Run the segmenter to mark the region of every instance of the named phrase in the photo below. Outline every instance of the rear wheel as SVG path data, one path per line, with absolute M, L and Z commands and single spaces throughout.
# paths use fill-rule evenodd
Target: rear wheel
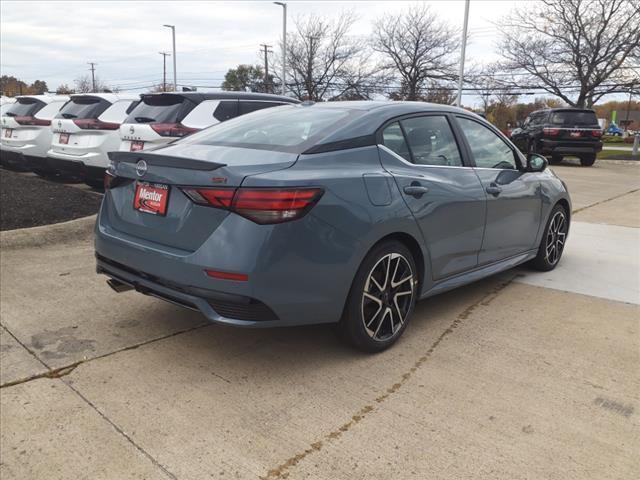
M 416 300 L 418 280 L 415 262 L 411 253 L 405 245 L 396 241 L 389 241 L 376 246 L 366 257 L 356 274 L 338 330 L 346 340 L 358 349 L 368 352 L 379 352 L 391 346 L 402 334 L 413 312 Z
M 580 162 L 582 166 L 591 166 L 595 163 L 596 159 L 596 154 L 591 154 L 593 155 L 585 155 L 580 157 Z
M 531 263 L 534 268 L 541 271 L 549 271 L 554 269 L 559 262 L 563 252 L 569 227 L 569 222 L 567 213 L 563 206 L 557 204 L 552 211 L 546 226 L 543 237 L 536 256 Z

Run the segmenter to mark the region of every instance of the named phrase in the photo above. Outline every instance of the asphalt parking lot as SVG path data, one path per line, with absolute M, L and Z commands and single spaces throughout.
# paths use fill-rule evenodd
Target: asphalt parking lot
M 390 478 L 627 479 L 640 477 L 640 168 L 637 162 L 598 161 L 592 169 L 563 164 L 552 168 L 569 184 L 574 210 L 572 228 L 562 262 L 554 272 L 540 273 L 521 268 L 421 302 L 407 331 L 394 348 L 379 355 L 364 355 L 342 345 L 327 326 L 253 331 L 206 324 L 200 315 L 135 293 L 115 294 L 95 272 L 90 219 L 23 232 L 3 232 L 0 268 L 1 308 L 0 475 L 3 479 L 143 479 L 260 478 L 269 479 Z

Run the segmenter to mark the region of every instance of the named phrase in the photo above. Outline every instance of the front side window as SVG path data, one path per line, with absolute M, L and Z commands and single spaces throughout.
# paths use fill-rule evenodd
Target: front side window
M 401 121 L 414 163 L 421 165 L 448 166 L 462 166 L 461 157 L 452 130 L 445 116 L 431 115 L 429 116 L 409 118 Z
M 383 131 L 382 134 L 383 145 L 408 161 L 411 162 L 411 156 L 403 133 L 398 122 L 394 122 L 386 127 Z
M 475 121 L 461 117 L 457 117 L 461 128 L 464 133 L 474 158 L 477 167 L 486 168 L 516 169 L 517 167 L 513 150 L 494 132 L 485 126 Z

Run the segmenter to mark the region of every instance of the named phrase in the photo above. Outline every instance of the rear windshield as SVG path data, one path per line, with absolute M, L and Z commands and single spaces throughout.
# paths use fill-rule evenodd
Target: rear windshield
M 287 106 L 278 108 L 268 108 L 242 116 L 214 126 L 185 138 L 184 143 L 233 146 L 290 152 L 304 151 L 329 132 L 335 130 L 342 121 L 358 112 L 354 110 L 335 108 L 327 108 L 304 106 Z
M 101 115 L 111 104 L 110 102 L 99 97 L 84 96 L 80 97 L 74 97 L 62 107 L 56 118 L 79 119 L 94 119 Z
M 9 106 L 4 115 L 12 117 L 19 116 L 32 116 L 40 110 L 47 104 L 37 99 L 27 98 L 19 98 L 16 102 Z
M 168 95 L 163 94 L 161 95 L 153 95 L 143 96 L 139 104 L 134 108 L 126 119 L 124 123 L 178 123 L 197 105 L 188 99 L 179 95 L 168 94 Z
M 599 125 L 595 113 L 592 111 L 559 111 L 557 112 L 552 112 L 549 119 L 549 123 L 560 126 L 588 126 Z

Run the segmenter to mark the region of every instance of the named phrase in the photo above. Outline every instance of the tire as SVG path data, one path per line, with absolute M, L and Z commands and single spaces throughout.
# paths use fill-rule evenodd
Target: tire
M 593 165 L 596 160 L 596 156 L 597 155 L 593 154 L 591 155 L 581 156 L 580 158 L 580 162 L 582 166 L 589 167 Z
M 537 256 L 531 261 L 531 265 L 536 269 L 540 271 L 549 271 L 554 269 L 558 264 L 562 255 L 566 241 L 569 225 L 568 215 L 564 207 L 560 205 L 556 205 L 552 210 L 546 225 L 544 232 L 538 251 Z
M 561 163 L 564 157 L 556 155 L 552 155 L 549 162 L 552 165 L 556 165 Z
M 338 331 L 345 340 L 359 350 L 372 353 L 382 351 L 390 347 L 402 334 L 413 313 L 417 296 L 418 276 L 414 258 L 408 248 L 398 241 L 388 241 L 375 246 L 366 256 L 356 274 L 345 306 L 345 310 L 338 326 Z

